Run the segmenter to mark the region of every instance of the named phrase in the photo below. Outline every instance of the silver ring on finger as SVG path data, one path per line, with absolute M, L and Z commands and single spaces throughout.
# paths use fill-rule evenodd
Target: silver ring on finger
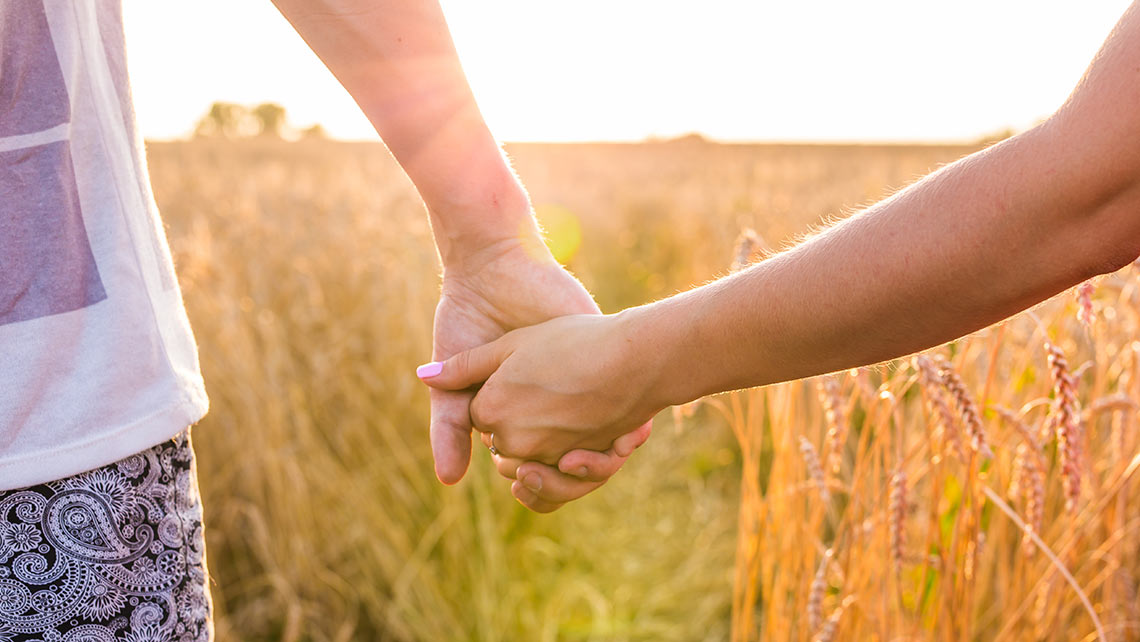
M 494 443 L 494 435 L 492 432 L 490 440 L 489 452 L 494 456 L 500 455 L 500 451 L 496 447 Z

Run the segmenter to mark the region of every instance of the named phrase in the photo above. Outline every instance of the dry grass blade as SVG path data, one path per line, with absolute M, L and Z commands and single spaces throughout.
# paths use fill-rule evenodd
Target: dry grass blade
M 1096 630 L 1098 639 L 1107 642 L 1103 626 L 1087 595 L 1069 571 L 1056 555 L 1035 532 L 1019 518 L 1015 511 L 1010 507 L 989 487 L 984 487 L 983 491 L 991 501 L 1029 536 L 1031 540 L 1049 559 L 1058 572 L 1072 588 L 1080 600 L 1093 623 Z
M 1016 499 L 1021 494 L 1024 499 L 1027 528 L 1037 533 L 1041 532 L 1044 520 L 1045 474 L 1046 463 L 1036 436 L 1020 417 L 1006 407 L 997 406 L 993 408 L 1003 420 L 1014 428 L 1023 441 L 1017 446 L 1010 486 L 1010 497 Z M 1022 538 L 1026 554 L 1032 556 L 1035 550 L 1028 533 Z
M 1095 399 L 1084 411 L 1081 416 L 1086 425 L 1098 415 L 1111 412 L 1134 412 L 1140 409 L 1140 405 L 1125 393 L 1120 393 Z

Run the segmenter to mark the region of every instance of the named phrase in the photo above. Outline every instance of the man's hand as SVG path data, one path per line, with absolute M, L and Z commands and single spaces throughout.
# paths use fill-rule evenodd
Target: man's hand
M 435 358 L 441 359 L 497 338 L 509 330 L 567 314 L 597 313 L 597 308 L 583 287 L 552 259 L 538 237 L 527 198 L 482 117 L 461 66 L 438 0 L 274 0 L 275 4 L 356 101 L 416 187 L 427 206 L 437 246 L 444 261 L 444 283 L 435 323 Z M 454 483 L 464 475 L 470 455 L 469 393 L 433 393 L 431 433 L 438 477 L 446 483 Z M 559 499 L 544 508 L 584 495 L 619 469 L 623 459 L 612 454 L 577 452 L 574 471 L 587 467 L 589 483 L 546 468 L 540 471 L 546 483 L 540 495 Z M 631 435 L 621 446 L 642 442 L 646 435 Z M 514 475 L 513 462 L 499 462 L 499 469 Z
M 440 362 L 458 353 L 497 339 L 508 331 L 569 314 L 600 314 L 598 307 L 585 289 L 575 278 L 555 262 L 539 239 L 524 231 L 518 239 L 505 239 L 445 266 L 441 296 L 435 316 L 433 359 Z M 521 479 L 512 485 L 512 492 L 526 507 L 546 513 L 599 487 L 620 468 L 628 456 L 649 437 L 648 425 L 620 438 L 605 452 L 578 450 L 566 454 L 563 470 L 547 465 L 494 456 L 496 467 L 504 477 Z M 447 391 L 431 389 L 431 440 L 438 478 L 449 485 L 463 477 L 470 460 L 472 423 L 469 409 L 475 391 Z M 490 445 L 489 436 L 485 436 L 485 445 Z

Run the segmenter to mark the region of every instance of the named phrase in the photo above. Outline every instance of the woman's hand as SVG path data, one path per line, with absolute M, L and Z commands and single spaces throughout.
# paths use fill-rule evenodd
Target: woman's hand
M 554 465 L 568 452 L 576 449 L 609 450 L 622 435 L 648 433 L 647 424 L 660 409 L 650 393 L 656 377 L 652 368 L 646 368 L 626 315 L 572 315 L 511 332 L 496 341 L 452 356 L 440 365 L 422 368 L 424 381 L 437 390 L 466 391 L 485 381 L 469 407 L 473 427 L 485 434 L 484 439 L 505 457 Z M 563 464 L 562 471 L 582 472 L 571 464 Z M 624 446 L 618 454 L 628 453 Z

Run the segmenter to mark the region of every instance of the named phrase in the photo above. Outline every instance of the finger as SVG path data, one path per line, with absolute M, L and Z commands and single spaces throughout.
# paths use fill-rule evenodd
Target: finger
M 616 439 L 613 444 L 613 449 L 615 453 L 622 457 L 629 457 L 633 452 L 637 448 L 644 444 L 648 439 L 651 433 L 652 427 L 652 419 L 633 431 Z
M 469 464 L 471 452 L 470 421 L 468 406 L 474 394 L 469 392 L 451 392 L 433 389 L 429 392 L 431 405 L 430 438 L 437 477 L 442 483 L 450 485 L 458 482 L 464 475 Z
M 601 452 L 584 449 L 571 450 L 558 460 L 558 469 L 566 474 L 590 481 L 604 481 L 617 472 L 635 449 L 644 444 L 651 434 L 652 423 L 650 420 L 631 432 L 618 438 L 609 450 Z
M 433 388 L 447 390 L 462 390 L 486 381 L 495 371 L 506 357 L 505 341 L 499 340 L 460 352 L 442 362 L 434 361 L 419 366 L 416 371 L 417 376 L 425 383 Z
M 523 462 L 523 460 L 500 456 L 501 455 L 493 455 L 492 458 L 498 472 L 502 476 L 508 479 L 516 480 L 516 471 Z
M 561 457 L 558 462 L 557 469 L 562 473 L 573 478 L 589 482 L 601 482 L 606 480 L 618 471 L 628 458 L 619 456 L 612 448 L 604 452 L 582 449 L 572 450 Z
M 549 502 L 540 498 L 532 491 L 528 489 L 516 480 L 511 487 L 512 495 L 527 508 L 535 512 L 542 513 L 549 513 L 561 508 L 562 504 Z
M 516 475 L 524 490 L 528 490 L 538 499 L 548 503 L 561 504 L 578 499 L 602 486 L 605 480 L 597 481 L 592 481 L 580 479 L 564 474 L 553 467 L 536 462 L 525 462 L 518 467 Z
M 491 453 L 493 463 L 500 475 L 508 479 L 516 479 L 516 471 L 523 460 L 503 456 L 503 455 Z M 485 432 L 480 434 L 480 439 L 485 447 L 490 449 L 493 443 L 493 434 Z

